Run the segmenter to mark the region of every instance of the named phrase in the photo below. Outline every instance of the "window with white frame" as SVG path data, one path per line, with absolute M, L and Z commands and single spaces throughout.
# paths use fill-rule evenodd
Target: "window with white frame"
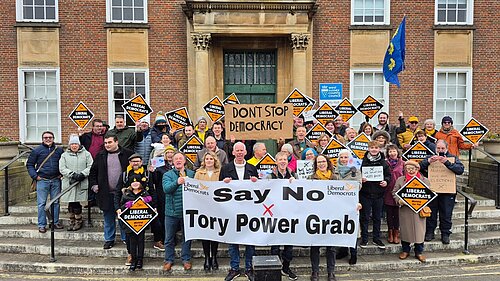
M 435 18 L 436 24 L 473 24 L 473 0 L 435 0 L 436 2 Z
M 149 85 L 148 70 L 109 70 L 109 77 L 110 81 L 109 90 L 109 110 L 110 114 L 109 118 L 110 124 L 114 124 L 114 117 L 117 115 L 121 115 L 125 116 L 127 126 L 134 126 L 135 122 L 127 115 L 122 106 L 125 102 L 139 94 L 143 96 L 146 101 L 149 101 Z
M 17 21 L 27 21 L 50 22 L 58 22 L 58 0 L 16 0 L 17 10 Z
M 470 69 L 435 69 L 434 94 L 434 118 L 439 125 L 443 116 L 449 116 L 453 118 L 455 128 L 460 130 L 471 117 L 472 102 L 472 70 Z
M 59 70 L 55 69 L 51 70 L 37 70 L 21 69 L 19 72 L 19 97 L 20 135 L 21 142 L 39 142 L 44 131 L 52 131 L 56 137 L 56 141 L 61 141 L 60 101 L 59 84 Z
M 356 25 L 386 25 L 390 24 L 390 0 L 351 0 L 351 24 Z
M 137 23 L 147 23 L 147 0 L 107 0 L 107 22 L 114 22 Z
M 366 97 L 371 96 L 383 104 L 384 106 L 381 111 L 389 112 L 389 85 L 385 81 L 381 70 L 351 70 L 350 96 L 349 101 L 357 108 Z M 365 115 L 359 112 L 358 112 L 349 120 L 350 126 L 356 129 L 359 129 L 361 123 L 365 121 Z M 372 126 L 377 124 L 377 116 L 373 117 L 371 122 Z

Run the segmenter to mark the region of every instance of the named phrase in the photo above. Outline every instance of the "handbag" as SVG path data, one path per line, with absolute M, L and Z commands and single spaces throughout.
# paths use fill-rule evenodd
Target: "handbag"
M 430 207 L 426 206 L 419 211 L 419 216 L 422 218 L 427 218 L 431 216 L 432 210 L 431 211 Z
M 37 175 L 38 173 L 46 162 L 47 162 L 50 157 L 54 154 L 57 149 L 57 147 L 55 147 L 53 151 L 47 155 L 47 156 L 42 162 L 36 171 Z M 35 192 L 36 190 L 37 184 L 37 180 L 35 179 L 37 178 L 33 179 L 31 185 L 31 189 L 30 187 L 31 192 Z

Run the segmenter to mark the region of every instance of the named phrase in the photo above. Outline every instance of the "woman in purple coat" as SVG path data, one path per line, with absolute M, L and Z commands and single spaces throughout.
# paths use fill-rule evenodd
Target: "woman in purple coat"
M 386 211 L 387 218 L 388 232 L 388 243 L 400 244 L 399 215 L 399 207 L 394 200 L 392 193 L 393 188 L 397 179 L 403 175 L 404 166 L 404 162 L 401 158 L 401 153 L 397 146 L 393 144 L 391 144 L 386 147 L 386 160 L 390 167 L 391 173 L 391 179 L 385 191 L 384 198 L 384 203 Z

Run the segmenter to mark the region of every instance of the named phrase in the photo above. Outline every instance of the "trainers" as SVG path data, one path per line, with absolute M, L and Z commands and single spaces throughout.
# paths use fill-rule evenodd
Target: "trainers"
M 363 248 L 367 248 L 368 242 L 366 241 L 362 241 L 359 246 L 359 247 L 365 249 Z
M 111 249 L 115 244 L 115 242 L 113 241 L 106 241 L 104 244 L 103 249 Z
M 292 271 L 290 268 L 284 268 L 281 270 L 281 274 L 284 276 L 286 276 L 290 279 L 288 280 L 296 280 L 298 279 L 297 275 L 293 272 Z
M 227 276 L 225 277 L 224 281 L 231 281 L 235 279 L 240 276 L 240 274 L 239 270 L 230 269 Z
M 132 256 L 133 255 L 129 254 L 126 260 L 125 264 L 126 266 L 130 266 L 132 262 Z
M 164 245 L 162 241 L 158 241 L 153 244 L 153 248 L 154 248 L 160 251 L 165 251 Z
M 249 269 L 245 271 L 245 274 L 248 279 L 248 281 L 254 281 L 255 277 L 254 272 L 252 269 Z
M 386 248 L 384 243 L 379 239 L 374 239 L 373 242 L 373 244 L 377 246 L 380 249 L 384 249 Z

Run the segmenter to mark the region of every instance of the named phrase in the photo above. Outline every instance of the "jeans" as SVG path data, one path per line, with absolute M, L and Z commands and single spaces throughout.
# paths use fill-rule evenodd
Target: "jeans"
M 104 224 L 104 240 L 107 241 L 113 241 L 115 240 L 116 232 L 116 221 L 117 217 L 116 212 L 112 209 L 108 210 L 103 210 Z M 121 240 L 126 241 L 125 227 L 126 227 L 120 219 L 119 223 Z M 111 195 L 110 194 L 109 199 L 112 202 L 113 200 L 113 196 Z M 113 206 L 113 202 L 112 204 L 109 206 Z
M 439 212 L 439 227 L 442 235 L 451 235 L 452 220 L 452 216 L 455 203 L 456 194 L 438 194 L 437 198 L 430 202 L 428 205 L 432 210 L 431 217 L 426 219 L 426 234 L 433 235 L 435 230 L 437 226 L 437 217 Z
M 424 247 L 424 243 L 414 243 L 414 249 L 415 255 L 418 255 L 423 253 Z M 402 248 L 403 252 L 409 253 L 411 249 L 410 244 L 410 243 L 405 241 L 401 241 L 402 245 Z
M 320 247 L 318 246 L 312 246 L 310 249 L 310 258 L 312 270 L 312 272 L 319 272 L 320 251 Z M 335 263 L 335 258 L 336 250 L 334 246 L 326 246 L 327 271 L 329 273 L 334 273 Z
M 39 228 L 47 226 L 47 220 L 45 208 L 48 197 L 50 194 L 50 199 L 55 198 L 61 191 L 61 182 L 59 178 L 50 180 L 44 179 L 37 181 L 37 196 L 38 218 L 38 226 Z M 55 224 L 59 224 L 59 214 L 60 208 L 59 199 L 52 205 L 54 211 L 53 216 L 53 220 Z
M 228 244 L 228 249 L 230 257 L 230 265 L 231 269 L 235 270 L 239 270 L 240 259 L 239 246 L 238 244 Z M 251 270 L 252 268 L 252 259 L 255 254 L 255 246 L 249 245 L 245 245 L 245 269 L 247 270 Z
M 280 255 L 280 246 L 276 246 L 278 245 L 274 246 L 271 246 L 271 255 L 277 255 L 281 258 L 283 265 L 284 268 L 288 268 L 292 259 L 293 259 L 293 246 L 289 245 L 285 245 L 283 250 Z
M 370 198 L 360 195 L 360 202 L 363 206 L 361 210 L 361 232 L 362 242 L 368 242 L 368 230 L 370 215 L 371 212 L 373 223 L 373 240 L 379 240 L 380 238 L 381 219 L 383 202 L 383 197 L 379 198 Z
M 180 229 L 183 233 L 183 240 L 181 250 L 181 258 L 183 262 L 187 262 L 191 260 L 191 241 L 185 241 L 185 237 L 183 227 L 183 218 L 174 217 L 170 216 L 165 216 L 165 232 L 166 236 L 164 244 L 165 246 L 165 262 L 172 263 L 174 262 L 175 256 L 174 248 L 175 246 L 175 240 L 176 232 Z

